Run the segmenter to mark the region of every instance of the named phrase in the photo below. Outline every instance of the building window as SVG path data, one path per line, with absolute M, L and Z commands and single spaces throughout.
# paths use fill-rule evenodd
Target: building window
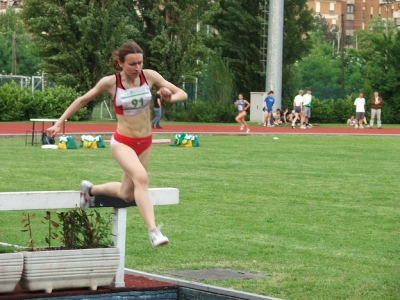
M 372 20 L 373 16 L 373 8 L 371 5 L 370 17 Z
M 335 3 L 334 2 L 330 2 L 330 12 L 329 10 L 330 15 L 334 15 Z
M 346 45 L 352 45 L 351 35 L 350 37 L 350 35 L 346 35 L 345 42 Z
M 347 5 L 347 14 L 354 14 L 354 5 Z
M 320 2 L 315 2 L 316 7 L 315 8 L 317 14 L 321 13 L 320 12 Z
M 363 19 L 365 19 L 365 7 L 363 7 L 362 16 Z

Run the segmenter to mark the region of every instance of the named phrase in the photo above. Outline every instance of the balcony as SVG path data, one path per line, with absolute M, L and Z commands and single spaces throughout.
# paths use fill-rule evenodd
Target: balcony
M 347 0 L 347 4 L 351 4 L 354 5 L 355 4 L 355 0 Z

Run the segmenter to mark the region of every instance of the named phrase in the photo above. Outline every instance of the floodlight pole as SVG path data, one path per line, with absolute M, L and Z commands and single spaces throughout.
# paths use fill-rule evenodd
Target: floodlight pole
M 16 33 L 17 32 L 13 31 L 12 38 L 12 71 L 12 75 L 17 75 L 17 66 L 16 49 Z
M 388 12 L 390 3 L 393 3 L 397 1 L 395 0 L 382 0 L 386 5 L 386 36 L 388 36 Z
M 283 45 L 284 8 L 284 0 L 270 0 L 268 18 L 268 43 L 266 69 L 266 82 L 265 91 L 267 92 L 270 90 L 274 91 L 275 104 L 276 108 L 281 108 L 282 98 L 282 67 Z

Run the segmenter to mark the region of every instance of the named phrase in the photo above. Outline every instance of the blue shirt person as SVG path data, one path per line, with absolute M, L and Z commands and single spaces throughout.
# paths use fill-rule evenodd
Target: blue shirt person
M 264 101 L 264 109 L 265 113 L 264 122 L 264 126 L 270 127 L 274 127 L 274 123 L 272 118 L 272 121 L 271 119 L 273 108 L 273 104 L 274 106 L 275 101 L 273 97 L 274 93 L 273 91 L 270 91 Z

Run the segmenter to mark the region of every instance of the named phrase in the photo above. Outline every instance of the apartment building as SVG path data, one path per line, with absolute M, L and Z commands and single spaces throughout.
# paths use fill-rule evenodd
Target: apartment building
M 362 29 L 368 29 L 369 22 L 379 15 L 384 21 L 385 19 L 394 20 L 395 24 L 400 28 L 400 0 L 321 0 L 311 0 L 307 2 L 308 7 L 314 11 L 317 14 L 324 16 L 328 23 L 333 28 L 337 27 L 341 28 L 344 27 L 344 31 L 346 35 L 346 44 L 351 46 L 351 38 L 355 33 L 355 31 Z
M 22 3 L 22 1 L 12 0 L 0 0 L 0 13 L 1 13 L 5 12 L 8 7 L 13 7 L 15 9 L 19 11 Z

